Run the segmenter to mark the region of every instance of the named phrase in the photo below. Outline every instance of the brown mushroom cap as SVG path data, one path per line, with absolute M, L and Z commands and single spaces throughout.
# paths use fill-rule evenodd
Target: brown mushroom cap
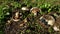
M 40 20 L 43 19 L 47 22 L 47 24 L 52 26 L 55 22 L 55 20 L 52 16 L 48 15 L 42 15 L 44 16 L 40 17 Z
M 39 12 L 41 10 L 39 8 L 35 7 L 33 7 L 33 9 L 32 7 L 30 11 L 33 13 Z

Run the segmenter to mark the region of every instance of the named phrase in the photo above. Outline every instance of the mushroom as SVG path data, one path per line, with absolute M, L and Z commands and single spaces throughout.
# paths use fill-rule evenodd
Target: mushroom
M 46 25 L 48 25 L 53 26 L 55 22 L 55 19 L 50 15 L 42 15 L 44 16 L 40 17 L 40 21 Z
M 34 8 L 31 8 L 30 12 L 34 14 L 34 15 L 38 15 L 37 14 L 40 10 L 40 9 L 36 7 L 32 7 Z
M 22 7 L 21 10 L 26 11 L 30 10 L 29 9 L 28 7 Z
M 15 21 L 19 21 L 19 18 L 18 20 L 19 16 L 19 12 L 16 12 L 13 20 Z
M 22 15 L 22 14 L 19 7 L 15 8 L 12 12 L 12 17 L 13 21 L 19 21 Z
M 55 26 L 53 27 L 54 31 L 60 31 L 59 27 L 57 26 Z

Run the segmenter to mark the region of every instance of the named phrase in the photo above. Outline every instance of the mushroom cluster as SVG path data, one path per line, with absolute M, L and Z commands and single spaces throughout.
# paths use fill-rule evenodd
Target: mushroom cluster
M 56 17 L 56 16 L 58 16 L 58 15 L 56 15 L 56 13 L 53 12 L 53 13 L 51 13 L 47 15 L 43 15 L 41 17 L 39 16 L 40 18 L 37 17 L 40 11 L 41 12 L 41 9 L 37 7 L 34 7 L 30 9 L 28 7 L 22 7 L 20 12 L 20 9 L 16 9 L 12 12 L 12 20 L 8 20 L 8 23 L 7 24 L 10 24 L 10 26 L 9 27 L 11 27 L 14 26 L 15 28 L 12 28 L 15 29 L 16 28 L 16 26 L 18 26 L 18 30 L 20 27 L 22 30 L 28 27 L 26 24 L 28 22 L 34 24 L 34 21 L 38 21 L 39 23 L 45 26 L 44 27 L 48 26 L 48 28 L 51 27 L 54 29 L 54 31 L 60 31 L 59 27 L 60 28 L 60 23 L 59 23 L 60 21 L 59 20 L 60 20 L 60 17 Z M 24 19 L 20 21 L 20 18 L 23 18 L 24 16 L 26 16 Z M 30 14 L 33 14 L 34 16 L 32 17 L 32 16 L 30 16 Z M 26 15 L 29 15 L 29 17 L 27 16 Z M 52 14 L 54 15 L 53 17 Z M 23 15 L 23 17 L 21 17 Z M 36 17 L 38 18 L 36 19 Z M 34 20 L 35 18 L 36 20 Z M 30 13 L 27 13 L 30 12 Z M 9 14 L 9 13 L 6 13 Z M 27 14 L 25 15 L 25 14 Z M 40 19 L 38 20 L 38 19 Z M 11 21 L 13 21 L 11 22 Z M 53 14 L 54 13 L 54 14 Z M 35 16 L 36 16 L 36 17 Z M 55 16 L 55 17 L 54 17 Z M 55 18 L 56 17 L 56 18 Z M 18 23 L 18 24 L 17 23 Z M 16 24 L 17 24 L 17 25 Z
M 44 15 L 40 17 L 41 24 L 42 23 L 44 23 L 44 25 L 51 27 L 55 30 L 53 31 L 60 31 L 60 17 L 56 17 L 55 19 L 52 15 Z

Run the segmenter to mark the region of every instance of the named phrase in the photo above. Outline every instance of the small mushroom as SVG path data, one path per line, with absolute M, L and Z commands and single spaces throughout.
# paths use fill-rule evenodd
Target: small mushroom
M 40 9 L 36 7 L 32 7 L 34 8 L 31 8 L 30 12 L 34 14 L 34 15 L 38 15 L 37 14 L 40 10 Z
M 21 10 L 26 11 L 30 10 L 29 9 L 28 7 L 22 7 Z
M 15 19 L 19 18 L 19 12 L 16 12 L 15 15 Z
M 55 20 L 52 16 L 48 15 L 42 15 L 44 16 L 40 17 L 40 21 L 47 25 L 48 25 L 52 26 L 55 22 Z
M 59 27 L 55 26 L 53 27 L 54 31 L 60 31 Z
M 14 21 L 19 21 L 19 12 L 16 12 L 14 17 L 13 18 Z

